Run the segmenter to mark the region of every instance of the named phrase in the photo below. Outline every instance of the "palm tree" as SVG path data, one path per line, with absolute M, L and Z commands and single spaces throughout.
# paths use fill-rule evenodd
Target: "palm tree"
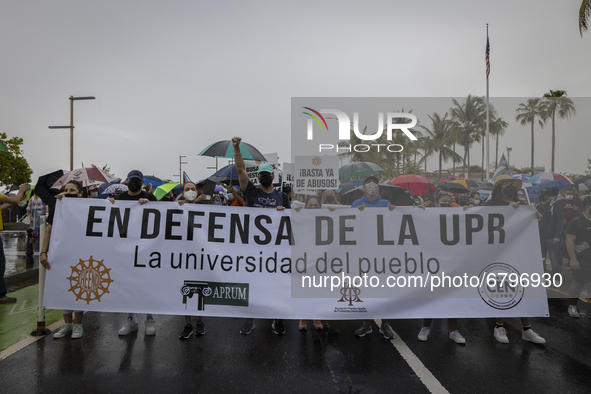
M 495 169 L 498 165 L 498 153 L 499 137 L 505 134 L 506 128 L 508 127 L 508 123 L 501 118 L 496 117 L 490 122 L 490 126 L 489 128 L 490 134 L 496 137 L 495 160 Z
M 554 91 L 550 89 L 550 92 L 545 94 L 543 101 L 548 112 L 547 116 L 552 119 L 552 142 L 551 165 L 551 172 L 555 172 L 555 116 L 558 115 L 559 119 L 567 119 L 576 114 L 576 110 L 574 104 L 570 99 L 566 97 L 566 91 L 558 90 Z
M 588 22 L 591 17 L 591 0 L 582 0 L 582 3 L 579 12 L 579 26 L 581 37 L 583 33 L 583 32 L 588 30 Z
M 486 110 L 483 97 L 468 95 L 464 103 L 460 104 L 456 99 L 451 99 L 454 105 L 451 109 L 451 115 L 458 129 L 458 141 L 464 148 L 464 158 L 463 177 L 465 177 L 466 163 L 468 168 L 468 179 L 470 175 L 470 156 L 469 151 L 470 147 L 475 141 L 479 140 L 479 135 L 484 125 Z
M 538 119 L 538 123 L 542 129 L 547 119 L 546 112 L 540 98 L 532 98 L 527 100 L 527 103 L 520 103 L 518 109 L 515 110 L 518 114 L 515 119 L 523 125 L 531 124 L 531 175 L 534 176 L 534 124 L 537 117 Z
M 434 113 L 433 116 L 428 115 L 432 123 L 431 129 L 421 125 L 420 127 L 425 131 L 429 142 L 428 143 L 429 151 L 433 153 L 437 152 L 439 161 L 439 179 L 442 179 L 442 162 L 454 157 L 461 158 L 451 147 L 454 141 L 455 124 L 448 116 L 447 111 L 442 119 L 438 113 Z M 422 159 L 426 161 L 427 155 Z

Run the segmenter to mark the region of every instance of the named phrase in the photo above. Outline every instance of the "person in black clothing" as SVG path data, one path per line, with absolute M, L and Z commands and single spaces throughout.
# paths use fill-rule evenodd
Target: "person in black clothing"
M 152 194 L 142 189 L 143 181 L 144 178 L 142 172 L 138 170 L 131 170 L 128 175 L 126 182 L 129 189 L 114 197 L 109 197 L 108 200 L 115 204 L 115 200 L 137 201 L 141 206 L 149 201 L 157 201 L 156 197 Z M 137 318 L 135 313 L 129 313 L 125 323 L 119 330 L 118 335 L 127 335 L 133 331 L 137 331 L 138 327 Z M 155 335 L 155 323 L 152 314 L 147 314 L 145 324 L 145 335 Z
M 566 231 L 566 246 L 570 260 L 570 264 L 573 271 L 573 281 L 569 289 L 569 307 L 568 312 L 570 316 L 576 318 L 580 317 L 576 304 L 579 296 L 585 283 L 591 282 L 591 196 L 587 196 L 583 201 L 583 214 L 575 218 L 568 225 Z
M 516 209 L 519 208 L 520 202 L 517 195 L 522 186 L 522 181 L 518 179 L 513 179 L 509 174 L 502 174 L 497 177 L 495 181 L 490 199 L 484 204 L 487 206 L 511 206 Z M 541 344 L 546 343 L 545 339 L 541 337 L 531 329 L 530 318 L 521 318 L 523 328 L 522 339 L 535 343 Z M 494 330 L 494 336 L 497 341 L 501 343 L 509 343 L 504 325 L 504 318 L 497 318 Z M 540 220 L 538 213 L 535 215 Z
M 539 194 L 539 202 L 535 206 L 538 222 L 540 235 L 542 258 L 544 259 L 547 253 L 549 255 L 553 274 L 561 273 L 562 260 L 559 249 L 563 230 L 563 211 L 561 205 L 552 201 L 553 190 L 544 187 Z

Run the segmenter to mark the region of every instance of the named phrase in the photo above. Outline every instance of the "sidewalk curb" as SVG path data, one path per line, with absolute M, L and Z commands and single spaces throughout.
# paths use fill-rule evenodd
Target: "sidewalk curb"
M 8 276 L 4 278 L 6 286 L 11 286 L 16 285 L 22 282 L 38 277 L 39 273 L 39 268 L 34 268 L 36 269 L 29 270 L 24 272 L 18 273 L 14 275 Z

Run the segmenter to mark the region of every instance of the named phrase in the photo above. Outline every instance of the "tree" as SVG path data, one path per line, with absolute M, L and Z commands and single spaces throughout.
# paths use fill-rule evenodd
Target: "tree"
M 576 109 L 572 100 L 566 97 L 566 91 L 559 90 L 553 91 L 551 89 L 549 93 L 544 94 L 543 103 L 547 111 L 547 116 L 552 119 L 552 139 L 551 162 L 551 172 L 555 172 L 555 118 L 557 114 L 559 119 L 567 119 L 576 114 Z
M 523 125 L 531 124 L 531 175 L 534 175 L 534 125 L 537 117 L 538 119 L 538 123 L 542 129 L 547 119 L 547 112 L 541 102 L 541 98 L 532 98 L 527 100 L 527 103 L 520 103 L 518 109 L 515 110 L 518 114 L 515 119 Z
M 421 125 L 420 127 L 425 131 L 428 141 L 426 145 L 428 154 L 426 153 L 422 159 L 426 161 L 427 157 L 431 155 L 431 153 L 438 153 L 439 165 L 439 180 L 442 176 L 442 163 L 453 157 L 461 157 L 450 147 L 453 145 L 454 139 L 455 123 L 448 118 L 448 114 L 447 111 L 442 119 L 438 113 L 434 113 L 433 116 L 428 115 L 432 123 L 431 129 Z
M 6 133 L 0 133 L 0 145 L 3 145 L 7 149 L 4 151 L 0 151 L 0 183 L 7 186 L 14 185 L 19 185 L 25 183 L 31 182 L 32 171 L 27 161 L 24 157 L 20 147 L 24 142 L 22 138 L 16 137 L 8 138 Z
M 506 128 L 508 127 L 508 123 L 501 118 L 495 117 L 490 123 L 490 134 L 496 137 L 495 160 L 495 169 L 498 165 L 498 153 L 499 137 L 505 134 Z
M 464 103 L 460 104 L 456 99 L 451 100 L 455 106 L 451 108 L 451 115 L 456 124 L 458 131 L 458 143 L 464 147 L 464 160 L 468 167 L 468 179 L 470 175 L 469 165 L 470 167 L 470 157 L 469 150 L 471 145 L 475 142 L 479 140 L 480 134 L 485 122 L 486 109 L 483 97 L 468 95 Z M 466 164 L 463 168 L 462 176 L 465 178 L 466 176 L 465 172 Z
M 588 30 L 588 24 L 589 20 L 591 17 L 591 0 L 582 0 L 582 3 L 579 12 L 579 26 L 581 37 L 583 33 L 583 32 Z

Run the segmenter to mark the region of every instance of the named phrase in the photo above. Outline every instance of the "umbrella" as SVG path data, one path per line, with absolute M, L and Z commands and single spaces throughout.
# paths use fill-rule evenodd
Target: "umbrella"
M 223 183 L 228 184 L 231 182 L 234 186 L 239 185 L 238 175 L 235 164 L 231 164 L 223 167 L 217 171 L 207 179 L 217 183 Z
M 460 179 L 452 181 L 452 183 L 457 183 L 462 185 L 468 189 L 470 188 L 479 187 L 479 183 L 473 180 L 466 178 L 464 179 Z
M 339 170 L 339 179 L 364 178 L 368 176 L 373 175 L 379 174 L 385 171 L 382 167 L 374 163 L 368 162 L 355 162 L 342 166 Z
M 529 194 L 530 193 L 539 193 L 542 189 L 547 188 L 554 188 L 554 187 L 558 188 L 558 190 L 571 186 L 571 185 L 564 181 L 560 180 L 553 180 L 551 181 L 545 181 L 537 184 L 528 189 Z
M 349 191 L 355 189 L 357 185 L 352 184 L 348 183 L 344 183 L 340 185 L 341 187 L 335 191 L 340 195 L 343 195 Z
M 417 175 L 403 175 L 395 178 L 385 183 L 389 184 L 394 185 L 404 188 L 410 191 L 414 195 L 422 195 L 426 194 L 431 190 L 435 190 L 435 186 L 433 184 L 430 180 L 423 176 Z M 429 191 L 429 185 L 431 189 Z
M 379 183 L 380 191 L 382 195 L 383 189 L 387 189 L 387 191 L 390 195 L 390 201 L 393 205 L 400 206 L 413 206 L 414 204 L 412 200 L 401 187 L 394 185 L 386 183 Z M 351 205 L 354 201 L 363 197 L 364 195 L 363 186 L 358 186 L 344 193 L 340 193 L 340 203 L 344 205 Z
M 99 194 L 105 195 L 116 194 L 118 190 L 122 192 L 126 191 L 128 190 L 128 186 L 124 184 L 117 183 L 109 185 L 106 189 L 105 187 L 104 191 Z
M 212 143 L 197 155 L 206 156 L 228 158 L 234 158 L 234 149 L 231 140 L 225 140 Z M 242 141 L 239 146 L 242 158 L 246 160 L 263 161 L 267 161 L 265 157 L 253 146 Z
M 438 184 L 438 187 L 442 186 L 446 186 L 447 187 L 449 192 L 458 194 L 462 194 L 467 193 L 469 192 L 468 188 L 464 187 L 462 184 L 458 183 L 451 182 L 447 182 L 447 183 Z
M 156 188 L 159 186 L 163 185 L 165 182 L 161 179 L 152 175 L 145 175 L 143 181 L 145 185 L 147 185 L 151 183 L 154 188 Z
M 55 190 L 51 190 L 52 185 L 66 173 L 64 170 L 58 170 L 51 173 L 46 174 L 39 177 L 35 187 L 37 195 L 41 198 L 44 203 L 50 206 L 55 205 L 55 196 L 60 192 Z
M 82 168 L 76 169 L 65 174 L 58 179 L 50 188 L 59 189 L 70 181 L 75 180 L 81 182 L 85 187 L 91 181 L 111 182 L 117 178 L 114 176 L 99 168 L 93 167 L 87 168 Z
M 463 178 L 452 176 L 448 176 L 450 177 L 444 178 L 438 181 L 438 184 L 443 183 L 452 182 L 450 181 L 459 180 Z
M 586 176 L 583 176 L 576 178 L 572 180 L 575 185 L 586 182 L 587 181 L 591 179 L 591 178 L 590 178 Z
M 516 179 L 520 179 L 523 183 L 529 182 L 528 181 L 531 177 L 530 175 L 524 174 L 514 174 L 513 173 L 512 178 Z
M 572 184 L 573 182 L 568 178 L 563 175 L 557 173 L 549 172 L 542 172 L 544 173 L 540 173 L 536 174 L 530 178 L 529 177 L 528 183 L 530 183 L 533 185 L 543 182 L 547 180 L 562 180 L 568 183 L 568 184 Z
M 578 185 L 579 191 L 587 191 L 589 190 L 589 186 L 588 188 L 584 183 L 582 183 Z
M 154 196 L 159 200 L 171 191 L 176 187 L 180 185 L 178 182 L 168 182 L 170 183 L 165 183 L 157 187 L 154 192 Z M 181 193 L 176 193 L 179 194 Z

